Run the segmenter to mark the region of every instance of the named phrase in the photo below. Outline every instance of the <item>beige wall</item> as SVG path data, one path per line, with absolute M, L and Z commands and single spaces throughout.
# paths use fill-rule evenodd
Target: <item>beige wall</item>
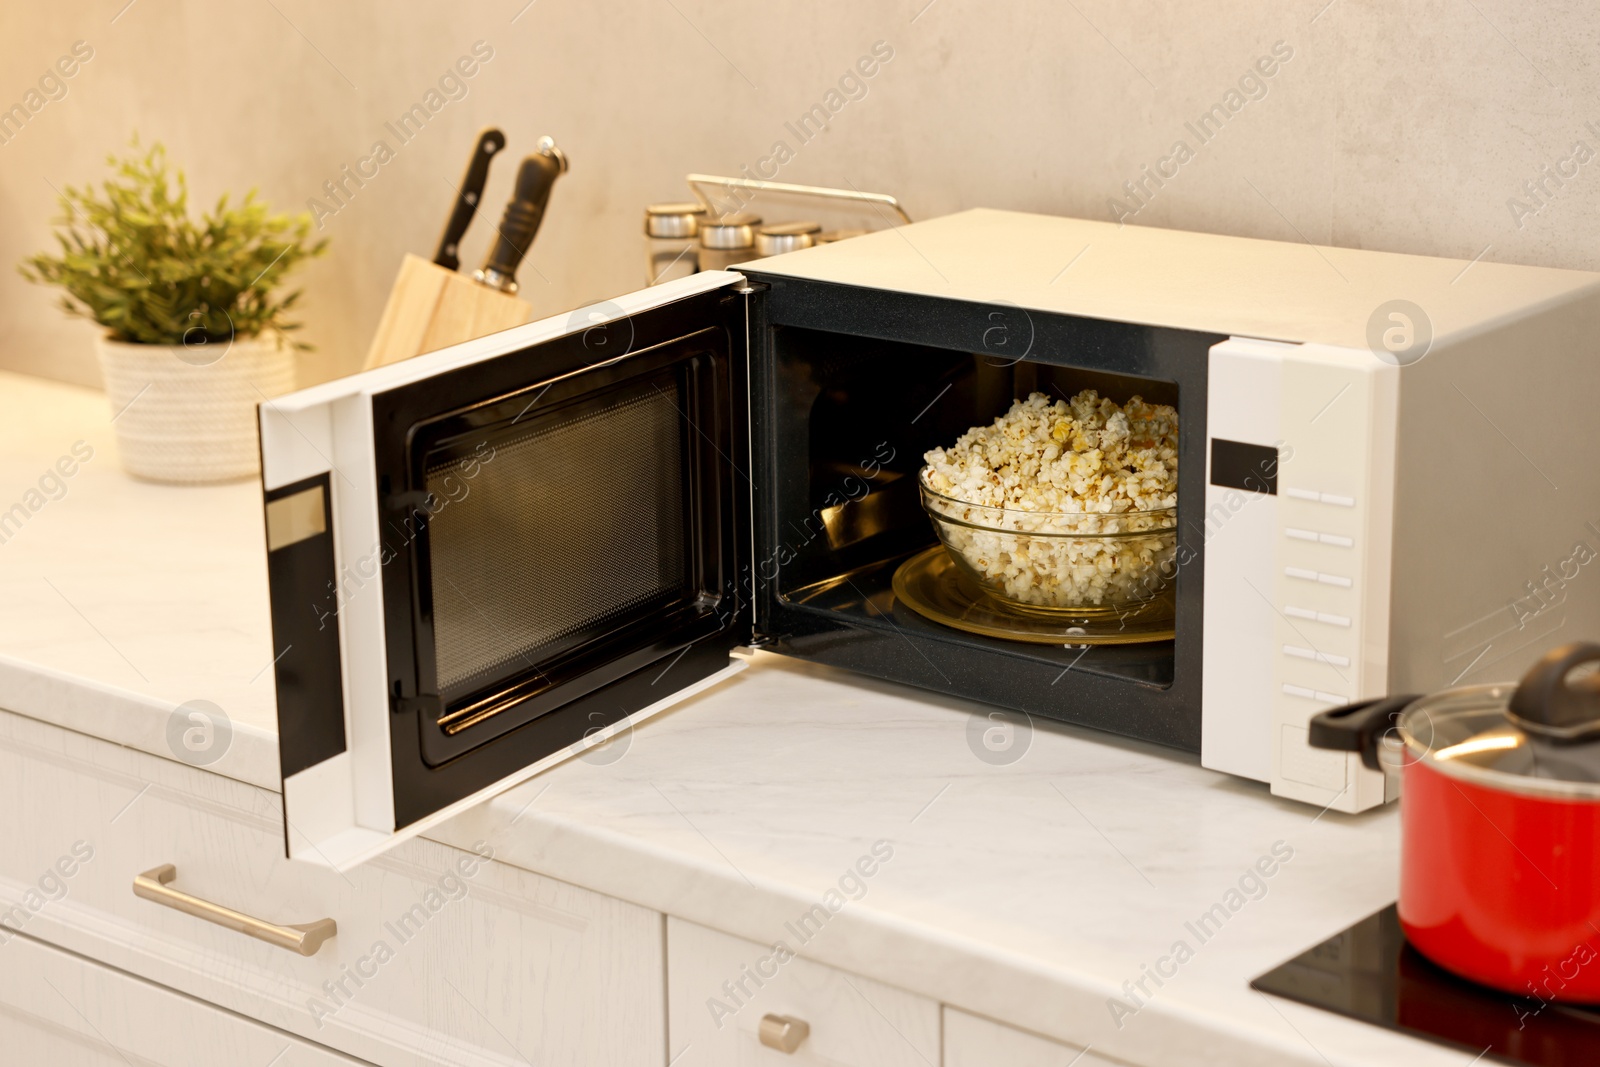
M 1136 214 L 1134 223 L 1452 256 L 1600 269 L 1600 158 L 1582 165 L 1539 205 L 1521 186 L 1568 157 L 1577 140 L 1600 152 L 1600 14 L 1588 0 L 1418 0 L 1401 6 L 1374 0 L 1231 1 L 1209 4 L 940 0 L 719 4 L 696 0 L 318 3 L 313 0 L 102 0 L 7 6 L 0 16 L 0 107 L 16 102 L 77 39 L 96 54 L 0 153 L 0 366 L 93 383 L 90 326 L 61 319 L 51 294 L 21 282 L 9 265 L 46 243 L 55 187 L 95 176 L 101 157 L 136 129 L 184 161 L 200 199 L 255 184 L 276 206 L 297 209 L 383 138 L 397 153 L 325 226 L 332 253 L 303 272 L 306 336 L 319 347 L 301 370 L 306 382 L 357 366 L 402 253 L 431 251 L 477 128 L 493 122 L 507 131 L 511 152 L 493 174 L 485 210 L 497 216 L 519 157 L 548 132 L 572 158 L 523 278 L 525 294 L 546 314 L 640 286 L 639 213 L 647 201 L 683 197 L 685 171 L 734 172 L 767 156 L 780 139 L 794 152 L 780 179 L 896 192 L 916 218 L 982 205 L 1105 218 L 1124 183 L 1186 142 L 1193 154 Z M 404 147 L 383 129 L 481 39 L 494 58 Z M 786 129 L 879 41 L 895 55 L 809 144 Z M 1205 145 L 1185 126 L 1219 101 L 1280 40 L 1294 52 Z M 462 259 L 480 261 L 491 229 L 480 216 Z M 1515 220 L 1506 201 L 1516 196 L 1538 212 Z

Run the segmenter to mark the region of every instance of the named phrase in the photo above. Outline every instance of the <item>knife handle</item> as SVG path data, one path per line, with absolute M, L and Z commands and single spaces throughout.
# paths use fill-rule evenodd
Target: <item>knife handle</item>
M 507 293 L 516 293 L 515 273 L 532 243 L 543 217 L 554 182 L 567 168 L 567 158 L 549 137 L 540 139 L 537 153 L 524 159 L 519 169 L 513 194 L 507 205 L 494 243 L 482 269 L 474 275 L 476 280 Z
M 506 137 L 500 129 L 489 127 L 480 132 L 475 149 L 464 174 L 458 196 L 440 239 L 434 263 L 453 272 L 459 268 L 459 244 L 469 227 L 486 186 L 490 162 L 505 147 Z

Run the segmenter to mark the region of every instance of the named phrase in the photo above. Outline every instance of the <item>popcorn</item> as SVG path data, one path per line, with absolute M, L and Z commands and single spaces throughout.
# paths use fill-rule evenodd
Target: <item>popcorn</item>
M 1087 389 L 1068 401 L 1054 401 L 1040 392 L 1018 401 L 991 425 L 972 428 L 952 446 L 926 452 L 923 485 L 944 498 L 924 496 L 942 540 L 988 590 L 1006 600 L 1048 609 L 1118 606 L 1143 601 L 1159 591 L 1175 568 L 1175 511 L 1177 492 L 1177 413 L 1171 406 L 1147 404 L 1137 395 L 1121 406 Z

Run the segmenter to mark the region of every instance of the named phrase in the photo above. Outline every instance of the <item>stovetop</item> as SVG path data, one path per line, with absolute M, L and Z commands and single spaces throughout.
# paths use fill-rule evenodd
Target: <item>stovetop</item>
M 1436 1043 L 1455 1047 L 1490 1062 L 1539 1067 L 1591 1067 L 1600 1062 L 1600 1009 L 1582 1008 L 1503 993 L 1457 977 L 1432 964 L 1406 942 L 1393 904 L 1254 980 L 1251 988 Z

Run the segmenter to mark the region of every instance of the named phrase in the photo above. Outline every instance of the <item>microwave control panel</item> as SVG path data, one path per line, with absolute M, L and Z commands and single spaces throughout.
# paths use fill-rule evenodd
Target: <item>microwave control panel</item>
M 1273 794 L 1343 811 L 1359 811 L 1385 802 L 1384 777 L 1364 766 L 1357 755 L 1314 749 L 1307 744 L 1309 718 L 1321 710 L 1384 694 L 1388 676 L 1388 631 L 1397 369 L 1365 351 L 1234 338 L 1211 348 L 1208 385 L 1202 763 L 1208 767 L 1270 783 Z

